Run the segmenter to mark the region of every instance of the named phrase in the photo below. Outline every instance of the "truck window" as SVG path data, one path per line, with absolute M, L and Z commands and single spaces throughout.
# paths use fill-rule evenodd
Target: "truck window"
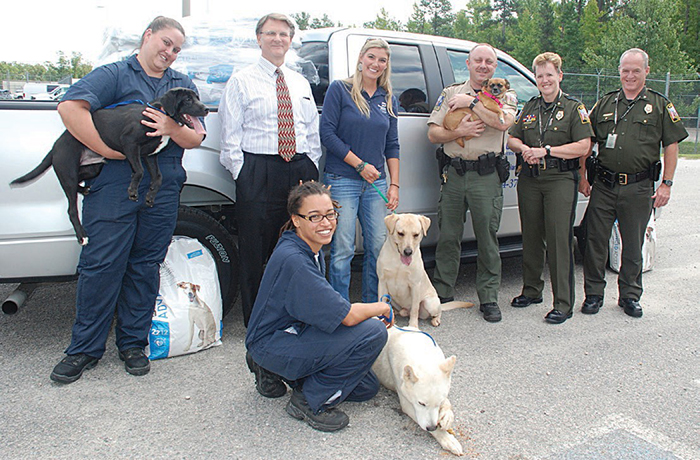
M 507 79 L 510 83 L 512 89 L 517 93 L 519 104 L 519 109 L 531 98 L 537 95 L 538 91 L 536 85 L 525 76 L 509 64 L 499 59 L 494 77 L 503 78 Z M 468 56 L 468 52 L 449 50 L 447 52 L 452 66 L 455 82 L 462 82 L 468 80 L 469 74 L 466 63 Z
M 322 107 L 324 100 L 325 94 L 330 83 L 329 78 L 329 54 L 327 42 L 304 42 L 298 52 L 299 56 L 312 62 L 316 68 L 320 82 L 310 82 L 311 89 L 317 106 Z
M 393 92 L 399 101 L 399 112 L 422 113 L 429 113 L 430 109 L 427 104 L 427 87 L 420 53 L 418 47 L 413 45 L 408 45 L 390 44 L 391 52 L 391 81 Z

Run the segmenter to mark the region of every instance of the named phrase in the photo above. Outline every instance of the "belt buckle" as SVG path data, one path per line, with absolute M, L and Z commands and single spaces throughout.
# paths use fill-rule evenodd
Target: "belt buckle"
M 546 170 L 547 168 L 547 162 L 545 158 L 542 158 L 539 163 L 539 167 L 543 170 Z
M 618 173 L 618 181 L 619 185 L 627 185 L 628 183 L 628 174 L 624 173 Z

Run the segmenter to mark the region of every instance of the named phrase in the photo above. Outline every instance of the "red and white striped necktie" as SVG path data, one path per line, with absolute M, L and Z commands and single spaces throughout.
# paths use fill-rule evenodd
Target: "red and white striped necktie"
M 289 90 L 284 78 L 283 72 L 279 68 L 276 70 L 277 78 L 276 83 L 278 107 L 278 150 L 279 154 L 285 161 L 289 162 L 296 153 L 296 139 L 294 126 L 293 111 Z

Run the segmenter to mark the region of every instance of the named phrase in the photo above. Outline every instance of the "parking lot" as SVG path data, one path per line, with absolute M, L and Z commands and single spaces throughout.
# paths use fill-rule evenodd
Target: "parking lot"
M 450 396 L 456 415 L 455 432 L 470 459 L 700 459 L 700 258 L 700 161 L 680 159 L 671 201 L 657 222 L 657 258 L 655 268 L 644 275 L 643 318 L 628 318 L 617 305 L 615 274 L 609 271 L 605 306 L 596 316 L 581 315 L 576 308 L 573 318 L 561 325 L 546 324 L 542 319 L 551 307 L 551 291 L 545 291 L 545 303 L 522 309 L 508 307 L 510 299 L 520 293 L 520 257 L 504 259 L 500 304 L 504 321 L 494 324 L 485 322 L 476 308 L 446 312 L 438 329 L 423 321 L 421 327 L 432 334 L 447 356 L 457 355 Z M 97 367 L 69 386 L 52 383 L 48 375 L 69 342 L 74 308 L 75 282 L 41 285 L 16 315 L 0 316 L 0 453 L 2 459 L 31 458 L 98 458 L 385 459 L 449 458 L 433 438 L 401 413 L 397 396 L 384 389 L 369 403 L 343 403 L 351 424 L 336 434 L 318 432 L 285 414 L 286 397 L 270 401 L 258 395 L 244 361 L 244 332 L 238 306 L 225 320 L 222 346 L 188 356 L 155 361 L 148 376 L 134 377 L 125 372 L 110 335 L 107 352 Z M 474 279 L 475 264 L 462 265 L 458 286 L 458 299 L 475 301 Z M 577 264 L 577 303 L 583 299 L 582 268 Z M 5 298 L 17 285 L 0 284 L 0 297 Z M 357 290 L 357 272 L 352 286 Z

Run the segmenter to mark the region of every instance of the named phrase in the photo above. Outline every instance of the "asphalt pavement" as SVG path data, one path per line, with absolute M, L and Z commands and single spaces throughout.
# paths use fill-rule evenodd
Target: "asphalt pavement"
M 657 222 L 658 242 L 654 269 L 644 275 L 643 318 L 628 318 L 617 305 L 616 276 L 609 271 L 604 308 L 595 316 L 580 315 L 578 305 L 572 319 L 559 326 L 542 321 L 552 304 L 548 281 L 543 303 L 523 309 L 510 308 L 509 300 L 521 292 L 521 257 L 504 259 L 500 301 L 504 321 L 494 324 L 484 321 L 476 308 L 446 312 L 438 329 L 423 321 L 420 327 L 432 334 L 447 356 L 457 355 L 450 396 L 456 416 L 455 432 L 469 459 L 700 459 L 700 240 L 700 161 L 680 159 L 671 201 Z M 41 284 L 15 316 L 0 315 L 0 459 L 53 458 L 147 458 L 151 459 L 198 458 L 275 459 L 443 459 L 451 456 L 401 412 L 397 396 L 384 388 L 371 402 L 342 404 L 352 422 L 339 433 L 321 433 L 288 416 L 284 410 L 288 397 L 272 400 L 259 396 L 244 361 L 244 331 L 238 306 L 225 320 L 222 346 L 191 355 L 155 361 L 149 374 L 138 378 L 125 373 L 110 334 L 106 353 L 97 367 L 69 386 L 51 383 L 48 375 L 69 342 L 74 312 L 75 283 Z M 461 266 L 457 299 L 476 301 L 474 263 Z M 581 263 L 577 263 L 577 304 L 583 300 Z M 10 293 L 17 285 L 0 284 L 0 300 Z M 353 293 L 357 296 L 359 274 L 353 274 Z

